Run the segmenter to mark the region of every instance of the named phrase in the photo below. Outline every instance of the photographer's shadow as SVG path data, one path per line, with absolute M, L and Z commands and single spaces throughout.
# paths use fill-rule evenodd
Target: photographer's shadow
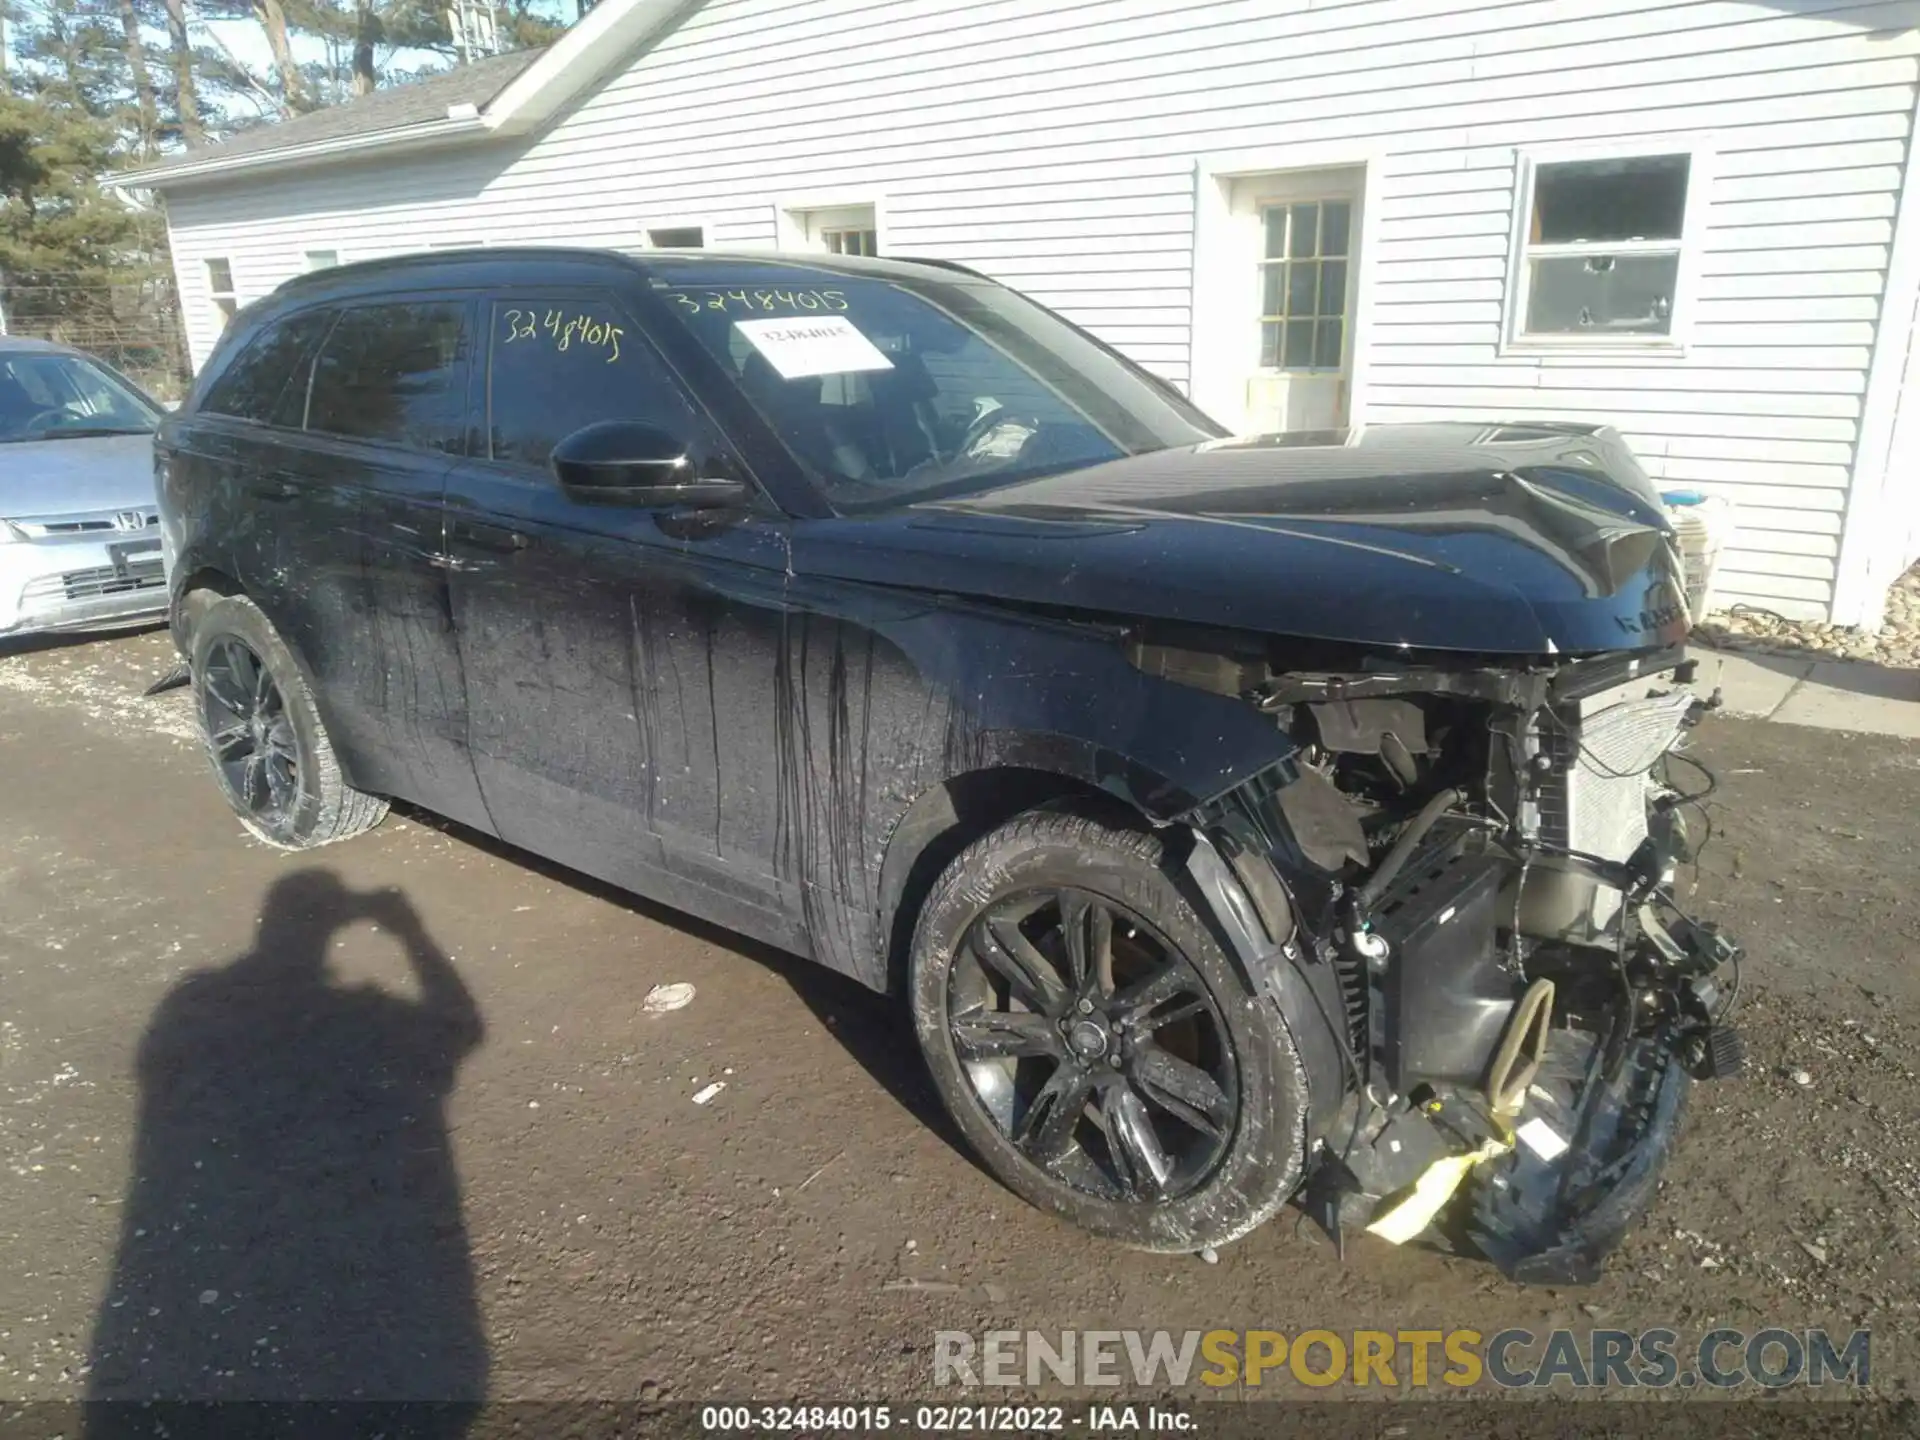
M 187 977 L 161 1003 L 140 1046 L 136 1152 L 115 1267 L 92 1338 L 89 1397 L 99 1400 L 283 1399 L 479 1401 L 489 1366 L 445 1112 L 459 1066 L 484 1034 L 476 1003 L 400 891 L 351 892 L 328 870 L 306 869 L 279 880 L 267 896 L 254 949 L 226 966 Z M 329 976 L 327 955 L 339 930 L 365 919 L 403 946 L 419 990 L 417 999 Z

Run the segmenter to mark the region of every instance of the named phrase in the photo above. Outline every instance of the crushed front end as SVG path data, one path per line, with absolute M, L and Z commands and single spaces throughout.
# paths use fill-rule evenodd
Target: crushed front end
M 1588 1283 L 1652 1198 L 1694 1082 L 1737 1073 L 1743 1052 L 1730 1020 L 1738 992 L 1740 948 L 1684 911 L 1674 889 L 1713 778 L 1684 751 L 1688 733 L 1713 702 L 1699 698 L 1680 649 L 1529 663 L 1373 654 L 1233 655 L 1141 641 L 1134 647 L 1137 666 L 1261 705 L 1300 748 L 1290 759 L 1213 800 L 1189 817 L 1199 848 L 1220 860 L 1210 881 L 1257 915 L 1255 955 L 1294 1032 L 1330 1031 L 1333 1055 L 1318 1066 L 1313 1148 L 1301 1203 L 1339 1237 L 1361 1227 L 1396 1243 L 1419 1237 L 1481 1252 L 1517 1281 Z

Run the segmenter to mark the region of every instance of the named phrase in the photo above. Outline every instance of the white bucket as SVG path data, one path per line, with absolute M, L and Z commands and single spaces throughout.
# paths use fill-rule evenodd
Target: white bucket
M 1720 497 L 1699 495 L 1695 492 L 1666 492 L 1667 510 L 1679 543 L 1692 622 L 1698 625 L 1708 612 L 1720 559 L 1737 527 L 1735 506 Z

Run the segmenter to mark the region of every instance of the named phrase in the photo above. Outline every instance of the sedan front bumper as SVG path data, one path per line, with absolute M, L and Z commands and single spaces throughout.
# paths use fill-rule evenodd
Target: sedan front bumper
M 100 628 L 163 618 L 167 608 L 167 589 L 157 527 L 143 531 L 82 533 L 0 543 L 0 636 Z

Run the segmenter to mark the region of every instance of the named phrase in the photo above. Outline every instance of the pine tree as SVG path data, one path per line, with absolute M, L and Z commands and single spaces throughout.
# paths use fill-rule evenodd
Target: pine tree
M 331 104 L 369 93 L 384 84 L 399 83 L 444 69 L 462 58 L 448 24 L 446 0 L 283 0 L 289 25 L 295 34 L 322 40 L 326 60 L 308 68 L 309 92 L 315 104 Z M 552 43 L 564 29 L 535 13 L 531 0 L 508 0 L 499 6 L 499 38 L 503 49 L 537 48 Z M 393 64 L 394 54 L 438 58 L 408 69 Z
M 137 16 L 131 41 L 117 0 L 55 0 L 34 12 L 15 8 L 11 30 L 14 42 L 0 99 L 0 283 L 12 323 L 58 320 L 78 325 L 111 311 L 116 287 L 138 286 L 161 272 L 165 241 L 158 218 L 99 188 L 100 177 L 154 153 L 160 136 L 159 97 L 153 88 Z
M 135 0 L 116 0 L 122 35 L 122 51 L 135 94 L 138 154 L 143 161 L 152 159 L 158 146 L 160 124 L 156 96 L 148 63 L 141 19 Z
M 149 163 L 180 144 L 196 145 L 247 123 L 336 103 L 440 69 L 460 58 L 442 0 L 0 0 L 6 45 L 0 46 L 0 313 L 20 329 L 121 334 L 129 315 L 166 313 L 171 275 L 161 215 L 100 187 L 101 179 L 116 170 Z M 532 8 L 560 0 L 498 0 L 502 46 L 519 48 L 549 43 L 561 30 Z M 242 20 L 259 25 L 272 59 L 269 74 L 255 74 L 205 22 Z
M 108 306 L 112 289 L 153 275 L 163 252 L 156 217 L 101 191 L 94 178 L 115 167 L 118 136 L 111 125 L 80 110 L 45 98 L 0 94 L 0 277 L 12 322 L 61 316 L 76 320 Z
M 168 35 L 173 84 L 173 104 L 178 138 L 190 146 L 202 143 L 206 134 L 195 73 L 195 50 L 188 25 L 184 0 L 164 0 L 165 24 Z

